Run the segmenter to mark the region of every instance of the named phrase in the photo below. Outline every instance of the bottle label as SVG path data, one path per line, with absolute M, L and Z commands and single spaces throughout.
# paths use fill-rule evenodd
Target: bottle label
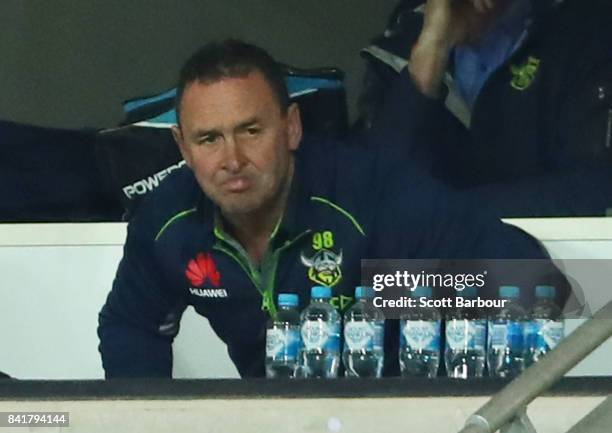
M 496 350 L 502 350 L 506 347 L 511 347 L 515 350 L 520 351 L 524 350 L 524 322 L 516 321 L 509 321 L 501 323 L 489 323 L 489 346 Z
M 293 360 L 297 359 L 298 352 L 301 342 L 299 328 L 296 326 L 288 328 L 280 327 L 276 327 L 267 329 L 266 336 L 266 356 L 269 358 L 280 358 L 288 360 Z
M 344 327 L 344 337 L 348 350 L 382 350 L 384 337 L 384 325 L 381 323 L 377 323 L 362 321 L 348 321 Z
M 403 324 L 401 331 L 403 345 L 415 350 L 425 350 L 438 351 L 440 346 L 440 321 L 428 321 L 416 320 L 418 321 L 405 320 Z
M 311 350 L 316 349 L 321 350 L 325 350 L 333 352 L 338 352 L 340 348 L 340 323 L 328 323 L 321 321 L 307 321 L 302 324 L 301 331 L 302 340 L 306 350 Z
M 562 321 L 557 321 L 545 319 L 537 319 L 530 322 L 527 326 L 527 336 L 529 347 L 544 350 L 553 350 L 564 337 L 564 325 Z
M 486 320 L 455 320 L 446 321 L 446 341 L 451 350 L 484 350 L 486 343 Z

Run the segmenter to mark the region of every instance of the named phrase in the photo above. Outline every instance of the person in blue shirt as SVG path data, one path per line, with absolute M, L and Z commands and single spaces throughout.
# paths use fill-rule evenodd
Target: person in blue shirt
M 242 377 L 264 376 L 265 321 L 276 314 L 276 296 L 282 292 L 297 293 L 301 309 L 309 302 L 309 288 L 317 284 L 333 288 L 332 305 L 343 311 L 351 304 L 354 288 L 360 284 L 360 261 L 364 258 L 507 258 L 546 259 L 546 253 L 534 239 L 488 214 L 482 205 L 454 193 L 415 170 L 391 170 L 390 156 L 380 151 L 380 140 L 392 139 L 400 125 L 378 125 L 362 147 L 303 136 L 298 106 L 290 102 L 279 65 L 262 49 L 233 39 L 204 46 L 191 57 L 181 70 L 177 93 L 178 124 L 172 131 L 187 165 L 172 172 L 142 203 L 129 223 L 126 244 L 113 286 L 99 317 L 100 350 L 106 377 L 170 377 L 172 373 L 172 341 L 178 332 L 180 317 L 188 304 L 208 320 L 213 330 L 228 347 L 228 352 Z M 398 336 L 397 321 L 387 321 L 385 375 L 398 374 Z M 405 73 L 397 79 L 397 101 L 389 101 L 389 110 L 402 110 L 408 77 Z M 567 294 L 560 290 L 560 302 Z
M 381 108 L 392 86 L 394 76 L 408 63 L 412 83 L 412 110 L 402 113 L 406 122 L 413 123 L 400 142 L 406 152 L 400 160 L 410 160 L 435 177 L 454 187 L 473 191 L 494 207 L 500 216 L 569 216 L 604 215 L 612 205 L 612 33 L 608 18 L 612 15 L 612 3 L 606 0 L 583 2 L 578 0 L 402 0 L 396 9 L 383 35 L 376 37 L 363 53 L 368 65 L 360 101 L 361 111 L 360 126 L 367 130 L 382 114 Z

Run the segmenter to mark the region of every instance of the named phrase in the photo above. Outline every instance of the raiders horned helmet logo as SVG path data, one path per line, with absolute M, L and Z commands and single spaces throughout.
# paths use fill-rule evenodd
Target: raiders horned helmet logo
M 335 252 L 325 249 L 320 249 L 313 257 L 309 258 L 305 257 L 303 251 L 301 254 L 301 261 L 305 266 L 309 268 L 308 272 L 308 276 L 310 280 L 316 283 L 330 287 L 332 287 L 338 283 L 342 277 L 341 269 L 340 267 L 342 263 L 342 250 L 337 255 Z

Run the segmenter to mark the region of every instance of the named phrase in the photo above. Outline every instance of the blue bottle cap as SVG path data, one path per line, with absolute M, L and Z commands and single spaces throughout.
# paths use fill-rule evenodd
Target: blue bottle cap
M 359 299 L 366 298 L 373 298 L 374 296 L 374 292 L 373 288 L 364 286 L 357 286 L 355 289 L 355 298 Z
M 475 298 L 477 295 L 477 288 L 474 286 L 467 286 L 469 287 L 465 287 L 462 291 L 456 291 L 456 296 L 466 297 L 471 298 Z
M 520 289 L 516 286 L 500 286 L 499 289 L 499 296 L 502 298 L 518 298 L 520 293 Z
M 556 292 L 556 290 L 554 286 L 546 285 L 539 285 L 534 288 L 536 289 L 535 290 L 536 298 L 555 298 Z
M 326 286 L 313 286 L 311 289 L 311 298 L 331 298 L 331 288 Z
M 420 297 L 424 297 L 428 298 L 432 297 L 432 292 L 433 294 L 432 288 L 428 286 L 418 286 L 411 292 L 411 296 L 416 298 Z
M 278 305 L 281 306 L 286 306 L 293 307 L 298 306 L 299 302 L 299 297 L 297 294 L 291 293 L 282 293 L 278 295 Z

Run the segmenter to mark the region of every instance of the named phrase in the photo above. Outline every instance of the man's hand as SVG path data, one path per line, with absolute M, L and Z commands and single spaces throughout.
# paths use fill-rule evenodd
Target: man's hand
M 421 92 L 430 97 L 437 97 L 444 72 L 447 66 L 449 55 L 454 46 L 471 42 L 485 31 L 502 4 L 507 3 L 507 0 L 428 0 L 425 6 L 423 27 L 417 43 L 413 48 L 410 60 L 410 72 Z

